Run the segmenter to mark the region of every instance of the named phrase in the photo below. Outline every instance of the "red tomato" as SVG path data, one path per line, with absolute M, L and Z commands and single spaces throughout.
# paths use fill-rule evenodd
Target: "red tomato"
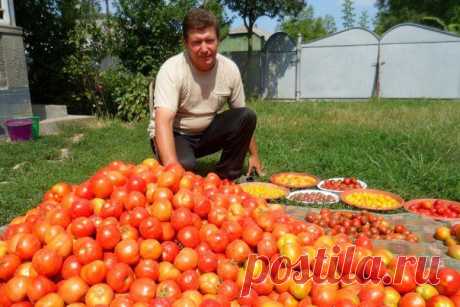
M 245 227 L 242 234 L 242 237 L 245 242 L 252 246 L 256 246 L 258 242 L 262 240 L 263 235 L 263 231 L 259 226 L 255 225 L 250 225 L 252 226 Z
M 108 224 L 110 225 L 104 225 L 100 226 L 97 230 L 96 236 L 96 240 L 103 249 L 110 250 L 114 248 L 121 239 L 121 235 L 120 231 L 116 225 L 112 225 Z
M 108 285 L 116 292 L 123 293 L 129 290 L 130 287 L 135 278 L 134 272 L 128 264 L 124 263 L 116 263 L 112 269 L 107 272 L 106 280 Z
M 113 190 L 113 186 L 109 179 L 107 177 L 103 176 L 97 176 L 93 178 L 92 178 L 90 182 L 90 186 L 92 191 L 95 196 L 95 197 L 104 199 L 109 197 L 111 194 Z
M 67 304 L 75 303 L 81 301 L 85 295 L 89 288 L 83 279 L 79 277 L 72 277 L 62 281 L 59 286 L 58 293 L 59 295 L 64 301 Z
M 191 210 L 194 208 L 194 201 L 193 194 L 190 190 L 186 189 L 179 189 L 179 190 L 174 196 L 172 200 L 172 203 L 175 208 L 179 208 L 183 207 L 187 208 Z
M 15 276 L 8 280 L 8 281 L 5 286 L 5 290 L 7 298 L 13 302 L 19 302 L 25 299 L 27 292 L 27 290 L 28 278 L 23 276 Z
M 133 281 L 130 287 L 130 289 L 129 293 L 131 298 L 136 302 L 142 302 L 147 303 L 151 301 L 155 296 L 155 294 L 157 287 L 156 283 L 150 279 L 146 278 L 140 278 Z
M 95 260 L 85 265 L 81 268 L 80 277 L 89 285 L 93 285 L 104 281 L 107 273 L 107 269 L 105 264 L 104 261 L 100 260 Z
M 221 229 L 225 231 L 228 235 L 229 240 L 230 242 L 235 240 L 241 237 L 243 230 L 242 226 L 237 222 L 235 221 L 224 221 L 222 224 Z
M 75 199 L 71 205 L 70 210 L 70 215 L 72 219 L 74 219 L 78 217 L 88 217 L 92 215 L 93 211 L 93 210 L 88 199 Z
M 143 238 L 150 239 L 160 239 L 162 236 L 162 231 L 161 222 L 156 218 L 151 216 L 146 218 L 141 222 L 139 227 L 139 231 Z
M 413 292 L 408 292 L 410 293 L 406 293 L 400 300 L 398 306 L 403 307 L 425 307 L 426 305 L 425 301 L 421 295 L 417 293 Z
M 147 201 L 145 196 L 143 193 L 136 190 L 134 191 L 129 192 L 128 198 L 125 203 L 125 206 L 126 210 L 130 210 L 136 207 L 145 207 L 145 205 Z
M 197 214 L 202 218 L 206 218 L 209 212 L 211 207 L 211 203 L 208 198 L 207 198 L 203 195 L 200 193 L 194 193 L 193 196 L 193 204 L 194 202 L 193 212 Z
M 212 272 L 216 270 L 218 263 L 218 258 L 216 254 L 214 252 L 210 251 L 204 251 L 206 252 L 202 252 L 199 256 L 198 265 L 199 270 L 203 272 Z
M 62 256 L 61 256 L 55 251 L 45 247 L 41 249 L 36 252 L 32 259 L 32 265 L 38 274 L 43 275 L 49 277 L 53 276 L 57 274 L 61 271 L 63 260 Z
M 236 280 L 238 275 L 239 267 L 232 261 L 228 259 L 219 259 L 218 261 L 217 272 L 218 276 L 223 280 Z
M 180 242 L 186 247 L 195 248 L 200 242 L 199 230 L 196 227 L 192 226 L 187 226 L 179 230 L 177 237 Z
M 30 279 L 27 285 L 27 291 L 26 289 L 27 296 L 31 302 L 34 302 L 38 300 L 44 296 L 57 290 L 57 287 L 55 283 L 47 278 L 39 275 L 39 276 Z
M 167 281 L 162 281 L 158 286 L 156 290 L 156 297 L 161 298 L 165 298 L 173 302 L 178 299 L 180 298 L 181 291 L 180 288 L 176 282 L 172 280 L 165 280 Z
M 127 222 L 131 225 L 135 227 L 139 227 L 143 221 L 149 217 L 149 214 L 146 208 L 142 207 L 135 207 L 133 210 L 129 211 L 128 220 Z M 120 217 L 120 223 L 124 224 L 123 223 Z
M 78 186 L 77 187 L 75 191 L 75 196 L 79 197 L 80 198 L 89 199 L 87 200 L 94 198 L 94 195 L 91 189 L 90 182 L 88 181 L 86 181 L 84 182 Z
M 88 237 L 92 236 L 96 229 L 95 225 L 94 224 L 89 218 L 85 217 L 76 217 L 78 218 L 74 219 L 70 225 L 70 230 L 73 235 L 77 238 Z
M 110 304 L 113 299 L 114 293 L 113 295 L 113 290 L 106 284 L 97 284 L 88 289 L 88 290 L 85 296 L 85 303 L 88 307 L 107 306 Z
M 115 248 L 115 254 L 120 262 L 123 262 L 129 264 L 134 264 L 138 262 L 140 256 L 139 253 L 139 245 L 135 240 L 129 239 L 127 240 L 123 240 L 118 243 Z
M 208 239 L 207 237 L 207 242 L 213 251 L 219 253 L 225 251 L 225 249 L 228 244 L 228 236 L 223 230 L 219 230 L 209 235 Z
M 150 259 L 141 259 L 135 268 L 135 276 L 138 278 L 149 278 L 155 281 L 158 280 L 159 274 L 159 265 L 157 261 Z
M 179 270 L 184 271 L 195 269 L 197 267 L 199 258 L 198 254 L 195 250 L 191 248 L 185 247 L 178 253 L 174 260 L 174 264 Z
M 231 280 L 225 280 L 221 285 L 218 291 L 218 294 L 222 296 L 228 300 L 231 301 L 237 298 L 239 294 L 239 289 L 235 282 Z
M 226 250 L 226 254 L 228 258 L 237 262 L 243 262 L 248 259 L 251 250 L 247 243 L 239 239 L 232 242 L 227 246 Z
M 73 249 L 73 253 L 77 258 L 79 262 L 83 265 L 87 264 L 95 260 L 101 260 L 103 257 L 103 251 L 100 245 L 93 239 L 89 237 L 85 237 L 79 239 L 74 242 Z
M 195 270 L 189 270 L 182 273 L 177 280 L 176 280 L 182 291 L 193 290 L 197 290 L 199 287 L 199 275 L 197 271 Z
M 71 255 L 65 260 L 62 266 L 61 273 L 61 277 L 62 275 L 63 279 L 68 279 L 75 276 L 79 276 L 82 266 L 75 255 Z
M 27 260 L 31 259 L 36 252 L 41 248 L 41 244 L 39 240 L 35 235 L 26 233 L 27 234 L 21 234 L 17 242 L 17 244 L 15 250 L 15 254 L 19 256 L 22 260 Z
M 192 218 L 192 214 L 189 208 L 179 208 L 173 211 L 171 218 L 171 224 L 176 231 L 193 224 Z
M 146 184 L 145 180 L 138 176 L 134 176 L 130 178 L 129 178 L 126 186 L 127 186 L 128 191 L 137 191 L 143 193 L 147 192 L 146 191 Z
M 438 285 L 435 285 L 435 286 L 441 295 L 447 296 L 451 296 L 455 294 L 456 292 L 460 290 L 460 273 L 450 268 L 444 268 L 439 271 L 438 275 L 440 280 Z

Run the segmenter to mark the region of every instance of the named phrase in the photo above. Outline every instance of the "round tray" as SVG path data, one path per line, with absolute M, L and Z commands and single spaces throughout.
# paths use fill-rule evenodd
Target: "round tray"
M 242 183 L 238 185 L 244 190 L 242 191 L 244 191 L 254 196 L 259 197 L 266 199 L 279 199 L 285 197 L 286 197 L 290 190 L 286 188 L 281 186 L 270 183 L 262 182 L 248 182 L 246 183 Z M 269 189 L 275 189 L 280 191 L 280 195 L 275 196 L 271 197 L 272 196 L 255 195 L 245 190 L 245 187 L 249 187 L 251 186 L 261 186 L 265 187 Z
M 277 173 L 272 175 L 270 178 L 270 182 L 277 185 L 282 186 L 289 188 L 299 189 L 302 188 L 306 188 L 315 187 L 318 183 L 320 181 L 318 177 L 307 173 L 299 172 L 280 172 L 282 173 Z M 283 184 L 279 182 L 277 182 L 277 178 L 281 176 L 285 176 L 287 175 L 295 175 L 303 177 L 309 177 L 315 180 L 314 181 L 314 182 L 310 184 L 306 185 L 295 185 Z
M 340 196 L 341 201 L 351 206 L 362 209 L 376 211 L 389 211 L 398 209 L 402 207 L 403 207 L 404 199 L 403 199 L 398 195 L 390 192 L 374 189 L 354 189 L 352 190 L 348 190 L 341 193 Z M 357 205 L 350 202 L 346 199 L 348 195 L 355 193 L 361 193 L 363 192 L 371 194 L 377 194 L 389 196 L 398 202 L 398 205 L 394 207 L 380 209 L 382 208 L 375 208 L 364 206 Z
M 347 190 L 335 190 L 324 188 L 321 186 L 328 180 L 342 180 L 346 178 L 344 177 L 333 177 L 335 178 L 331 178 L 320 181 L 317 186 L 318 188 L 318 189 L 329 192 L 338 193 L 343 193 L 343 192 L 352 190 L 353 189 Z M 360 185 L 361 185 L 361 189 L 366 189 L 367 187 L 367 183 L 363 182 L 365 181 L 357 180 Z
M 433 201 L 440 200 L 445 201 L 449 203 L 449 205 L 453 205 L 458 206 L 460 207 L 460 202 L 450 200 L 442 199 L 414 199 L 404 203 L 404 208 L 410 213 L 429 218 L 442 221 L 460 221 L 460 217 L 458 218 L 439 217 L 416 212 L 408 208 L 412 205 L 418 203 L 422 201 L 435 202 Z
M 334 193 L 325 191 L 310 189 L 305 189 L 303 190 L 299 190 L 291 192 L 287 197 L 287 199 L 298 202 L 306 204 L 313 204 L 326 205 L 338 203 L 340 200 L 338 195 Z M 332 202 L 311 202 L 293 199 L 294 196 L 298 194 L 305 194 L 308 193 L 318 193 L 326 195 L 333 197 L 336 200 Z

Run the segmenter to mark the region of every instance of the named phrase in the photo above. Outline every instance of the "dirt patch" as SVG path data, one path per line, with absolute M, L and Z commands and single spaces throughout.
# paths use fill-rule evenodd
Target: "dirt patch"
M 78 143 L 83 139 L 84 135 L 83 133 L 78 133 L 80 134 L 74 134 L 76 135 L 72 136 L 71 141 L 73 143 Z

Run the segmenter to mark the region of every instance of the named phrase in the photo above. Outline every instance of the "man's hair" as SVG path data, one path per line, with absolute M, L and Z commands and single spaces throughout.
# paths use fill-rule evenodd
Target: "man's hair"
M 202 30 L 209 27 L 213 27 L 215 30 L 218 39 L 220 34 L 219 31 L 219 27 L 217 19 L 213 13 L 204 9 L 200 8 L 192 8 L 186 15 L 183 21 L 182 27 L 184 40 L 187 40 L 188 34 L 191 30 Z

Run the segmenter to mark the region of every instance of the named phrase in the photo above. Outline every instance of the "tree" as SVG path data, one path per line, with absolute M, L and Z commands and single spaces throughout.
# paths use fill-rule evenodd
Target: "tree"
M 360 15 L 358 23 L 359 26 L 366 29 L 369 29 L 370 21 L 370 17 L 367 10 L 363 10 Z
M 327 15 L 323 18 L 314 16 L 314 10 L 311 5 L 307 5 L 297 17 L 288 17 L 281 25 L 281 30 L 287 33 L 290 37 L 295 38 L 300 34 L 303 41 L 308 41 L 323 37 L 328 34 L 335 32 L 336 30 L 335 22 L 333 17 Z
M 356 15 L 353 0 L 344 0 L 342 4 L 342 8 L 343 18 L 342 16 L 343 22 L 343 27 L 346 29 L 351 28 L 355 26 L 355 17 Z
M 188 10 L 197 5 L 196 1 L 192 0 L 119 0 L 115 14 L 116 25 L 114 30 L 118 37 L 119 46 L 116 51 L 124 66 L 132 72 L 139 72 L 146 76 L 155 74 L 158 70 L 160 66 L 166 59 L 180 51 L 182 38 L 182 31 L 181 27 L 183 19 Z
M 436 27 L 442 29 L 447 28 L 442 25 L 460 24 L 460 4 L 458 0 L 446 0 L 442 1 L 424 0 L 415 1 L 407 0 L 378 0 L 377 3 L 378 10 L 376 26 L 376 31 L 381 34 L 396 25 L 405 22 L 414 22 Z M 440 23 L 433 20 L 436 18 L 442 22 Z
M 229 9 L 239 14 L 239 16 L 243 19 L 244 25 L 247 30 L 248 44 L 248 59 L 250 59 L 253 49 L 252 42 L 253 28 L 258 18 L 265 16 L 272 18 L 277 17 L 281 19 L 284 16 L 295 16 L 302 10 L 305 5 L 305 0 L 223 0 L 223 3 L 226 4 Z
M 230 26 L 232 20 L 225 11 L 221 2 L 223 2 L 220 0 L 204 0 L 202 7 L 212 12 L 217 18 L 219 22 L 220 34 L 220 40 L 222 40 L 228 35 Z
M 70 32 L 74 27 L 78 18 L 80 18 L 78 6 L 81 1 L 75 0 L 37 0 L 33 1 L 16 1 L 15 6 L 16 11 L 15 13 L 18 26 L 23 27 L 26 53 L 28 60 L 28 65 L 29 85 L 33 103 L 62 103 L 72 88 L 72 86 L 63 70 L 64 62 L 67 57 L 75 52 L 74 47 L 67 43 L 69 38 Z

